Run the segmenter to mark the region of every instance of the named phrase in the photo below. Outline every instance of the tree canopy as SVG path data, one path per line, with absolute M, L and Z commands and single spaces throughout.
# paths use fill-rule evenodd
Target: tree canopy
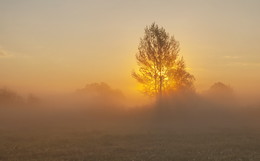
M 153 96 L 157 95 L 161 96 L 174 91 L 186 89 L 192 89 L 194 80 L 195 80 L 194 76 L 187 72 L 185 64 L 183 57 L 179 57 L 179 50 L 180 52 L 179 42 L 175 40 L 174 36 L 170 36 L 163 27 L 159 27 L 154 22 L 152 25 L 145 28 L 145 32 L 144 36 L 140 40 L 138 51 L 136 58 L 138 66 L 138 71 L 133 71 L 132 75 L 138 82 L 142 84 L 142 91 L 149 96 Z

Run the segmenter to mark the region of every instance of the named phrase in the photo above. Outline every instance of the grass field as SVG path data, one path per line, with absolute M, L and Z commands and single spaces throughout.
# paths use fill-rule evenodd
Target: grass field
M 193 121 L 182 123 L 173 120 L 172 122 L 167 121 L 167 126 L 163 126 L 165 123 L 149 121 L 143 121 L 137 118 L 131 120 L 127 119 L 118 119 L 115 115 L 105 119 L 94 119 L 84 114 L 80 114 L 75 117 L 75 113 L 70 112 L 61 116 L 60 114 L 37 112 L 26 113 L 22 112 L 16 115 L 11 112 L 6 112 L 1 111 L 0 124 L 0 160 L 3 161 L 88 161 L 256 161 L 260 160 L 260 130 L 259 126 L 237 125 L 224 124 L 218 125 L 209 124 L 206 126 L 201 126 Z

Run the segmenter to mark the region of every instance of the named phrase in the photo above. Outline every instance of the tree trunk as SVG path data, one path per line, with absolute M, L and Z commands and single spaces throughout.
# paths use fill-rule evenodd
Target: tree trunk
M 159 90 L 159 97 L 161 100 L 162 96 L 162 77 L 160 73 L 160 77 Z

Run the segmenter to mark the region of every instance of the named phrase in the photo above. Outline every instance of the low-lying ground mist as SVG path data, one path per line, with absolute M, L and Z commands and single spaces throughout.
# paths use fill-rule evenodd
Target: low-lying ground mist
M 151 161 L 166 160 L 250 160 L 255 161 L 260 159 L 260 110 L 259 106 L 243 106 L 234 99 L 226 99 L 228 96 L 221 97 L 221 95 L 216 96 L 212 94 L 199 94 L 192 92 L 176 93 L 172 95 L 143 106 L 137 105 L 133 107 L 129 107 L 124 104 L 122 100 L 126 99 L 119 91 L 112 91 L 116 95 L 111 95 L 111 91 L 106 86 L 107 90 L 99 92 L 94 95 L 88 93 L 87 97 L 82 90 L 78 91 L 73 94 L 50 99 L 42 99 L 31 95 L 26 101 L 21 99 L 16 94 L 12 93 L 14 99 L 10 102 L 6 101 L 1 104 L 0 113 L 0 160 L 86 160 L 90 161 L 103 160 L 119 161 L 138 160 L 147 160 Z

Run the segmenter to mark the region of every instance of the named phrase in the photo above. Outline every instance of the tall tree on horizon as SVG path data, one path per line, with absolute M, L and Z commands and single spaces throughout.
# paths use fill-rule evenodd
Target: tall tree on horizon
M 142 91 L 146 94 L 150 96 L 158 96 L 160 97 L 170 92 L 185 89 L 192 89 L 194 80 L 195 80 L 194 76 L 187 72 L 183 57 L 179 58 L 179 54 L 178 54 L 180 50 L 179 46 L 179 42 L 175 40 L 173 36 L 171 36 L 167 33 L 163 27 L 159 28 L 157 24 L 153 23 L 152 25 L 145 28 L 145 33 L 143 38 L 141 38 L 136 56 L 137 62 L 139 68 L 138 72 L 134 71 L 131 75 L 140 83 L 141 83 L 143 88 Z

